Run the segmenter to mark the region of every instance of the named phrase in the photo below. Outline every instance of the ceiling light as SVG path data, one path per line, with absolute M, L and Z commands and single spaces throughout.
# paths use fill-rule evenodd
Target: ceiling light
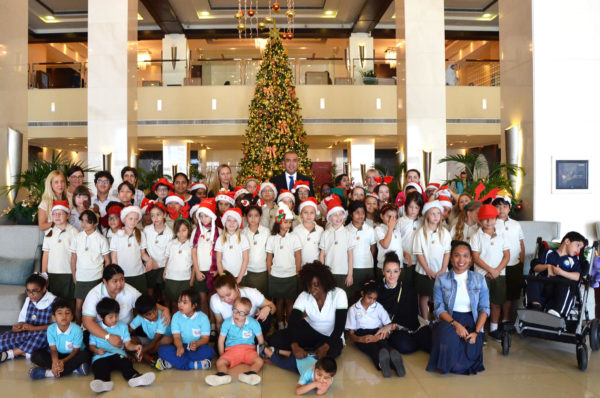
M 143 18 L 140 13 L 137 13 L 137 18 L 138 22 L 139 20 L 143 20 Z
M 45 17 L 45 18 L 49 20 L 55 20 L 55 17 L 50 15 Z
M 483 18 L 487 18 L 491 17 L 492 14 L 488 13 L 484 13 L 482 16 Z
M 61 22 L 55 18 L 55 17 L 51 15 L 46 15 L 48 16 L 40 16 L 40 19 L 46 23 L 56 23 Z
M 335 18 L 337 15 L 337 11 L 332 10 L 328 10 L 324 12 L 324 18 Z
M 198 19 L 212 19 L 215 17 L 211 16 L 210 12 L 206 11 L 197 11 L 197 15 Z

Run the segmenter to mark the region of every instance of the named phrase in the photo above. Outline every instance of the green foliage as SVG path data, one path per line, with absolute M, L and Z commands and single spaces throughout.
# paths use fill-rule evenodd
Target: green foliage
M 367 71 L 361 70 L 360 73 L 363 78 L 366 77 L 376 77 L 375 71 L 373 70 L 365 70 Z
M 145 195 L 151 199 L 155 199 L 156 197 L 152 190 L 152 185 L 159 179 L 163 177 L 171 180 L 171 176 L 163 174 L 163 170 L 160 166 L 160 162 L 153 162 L 149 171 L 138 167 L 138 187 L 143 190 Z

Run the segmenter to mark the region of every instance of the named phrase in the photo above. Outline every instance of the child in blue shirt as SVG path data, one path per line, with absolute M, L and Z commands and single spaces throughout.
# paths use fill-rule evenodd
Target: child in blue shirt
M 324 395 L 332 385 L 333 379 L 337 371 L 337 365 L 334 358 L 328 357 L 324 357 L 318 360 L 313 354 L 303 359 L 296 359 L 298 369 L 300 376 L 296 389 L 296 395 L 302 395 L 316 389 L 316 395 Z
M 534 271 L 540 276 L 567 280 L 578 281 L 580 277 L 581 269 L 578 258 L 579 253 L 588 243 L 587 239 L 577 232 L 571 231 L 564 236 L 558 249 L 548 251 L 544 259 L 539 259 L 539 263 L 534 267 Z M 545 310 L 550 314 L 560 317 L 565 317 L 569 314 L 574 302 L 574 297 L 568 284 L 558 283 L 546 283 L 535 281 L 529 281 L 527 288 L 527 295 L 530 308 L 541 310 Z
M 159 358 L 156 362 L 156 369 L 161 370 L 168 369 L 174 367 L 181 370 L 206 369 L 211 369 L 211 360 L 214 355 L 213 349 L 208 345 L 210 334 L 210 323 L 208 318 L 205 314 L 198 310 L 200 306 L 200 299 L 198 293 L 193 289 L 186 289 L 179 294 L 178 301 L 178 307 L 179 311 L 173 315 L 171 322 L 171 332 L 173 336 L 174 344 L 161 346 L 158 351 Z
M 129 326 L 131 331 L 137 331 L 139 335 L 143 333 L 150 342 L 142 347 L 142 359 L 148 362 L 154 367 L 156 366 L 157 356 L 159 347 L 163 345 L 172 344 L 173 342 L 170 326 L 165 326 L 162 320 L 162 311 L 157 308 L 155 299 L 151 296 L 147 295 L 143 295 L 138 297 L 135 303 L 135 310 L 138 315 L 133 319 Z
M 74 373 L 82 375 L 87 375 L 89 370 L 89 353 L 85 349 L 83 342 L 83 334 L 81 329 L 77 324 L 73 322 L 74 312 L 69 302 L 63 299 L 59 298 L 54 303 L 52 307 L 52 318 L 54 323 L 47 328 L 47 337 L 49 348 L 36 351 L 32 354 L 31 361 L 38 366 L 30 369 L 29 374 L 31 378 L 35 380 L 45 378 L 61 377 Z
M 257 373 L 262 367 L 264 362 L 258 355 L 255 344 L 255 338 L 260 345 L 264 344 L 264 340 L 261 327 L 257 320 L 249 316 L 252 307 L 252 303 L 247 297 L 238 297 L 234 302 L 232 313 L 232 317 L 225 320 L 222 325 L 218 342 L 218 348 L 220 356 L 216 363 L 218 372 L 216 375 L 207 376 L 205 380 L 208 385 L 215 386 L 231 383 L 231 376 L 227 374 L 227 370 L 241 364 L 250 365 L 250 370 L 244 373 L 239 374 L 238 379 L 242 382 L 252 385 L 256 385 L 260 383 L 261 379 Z
M 107 333 L 105 340 L 94 335 L 90 334 L 89 346 L 90 350 L 94 355 L 92 358 L 92 368 L 95 378 L 90 384 L 91 390 L 97 393 L 113 390 L 115 384 L 110 380 L 112 371 L 119 369 L 131 388 L 132 387 L 145 386 L 153 383 L 155 378 L 155 373 L 146 373 L 142 375 L 134 369 L 132 364 L 128 358 L 125 349 L 136 352 L 136 357 L 139 362 L 141 358 L 142 346 L 138 344 L 134 344 L 131 340 L 128 327 L 125 323 L 119 321 L 119 317 L 120 305 L 116 300 L 106 297 L 97 303 L 96 310 L 98 315 L 103 321 L 99 324 Z M 117 348 L 110 344 L 107 339 L 111 335 L 118 335 L 122 340 L 121 346 Z

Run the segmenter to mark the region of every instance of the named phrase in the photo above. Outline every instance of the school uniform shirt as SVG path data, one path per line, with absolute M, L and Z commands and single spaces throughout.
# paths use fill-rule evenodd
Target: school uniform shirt
M 503 235 L 506 246 L 510 249 L 510 258 L 507 266 L 513 266 L 519 264 L 521 251 L 521 240 L 524 240 L 524 235 L 520 224 L 518 221 L 508 218 L 506 221 L 497 219 L 496 226 L 496 232 L 504 234 Z
M 314 227 L 312 231 L 308 231 L 301 222 L 298 226 L 294 226 L 293 233 L 298 237 L 302 247 L 302 259 L 301 264 L 303 265 L 318 260 L 320 251 L 319 244 L 321 237 L 324 231 L 323 228 L 315 223 Z
M 43 241 L 42 250 L 49 253 L 48 258 L 48 263 L 47 272 L 50 274 L 70 274 L 72 273 L 70 265 L 71 261 L 71 256 L 70 247 L 72 242 L 76 237 L 79 232 L 71 225 L 67 224 L 64 230 L 61 230 L 56 226 L 51 229 L 53 235 L 48 237 L 48 233 L 46 233 Z
M 141 250 L 147 248 L 145 233 L 141 233 L 140 243 L 139 244 L 134 233 L 127 235 L 124 230 L 120 230 L 110 241 L 110 251 L 117 253 L 118 264 L 123 268 L 125 277 L 132 277 L 141 275 L 145 273 L 145 268 L 141 256 Z
M 196 247 L 197 255 L 198 267 L 201 272 L 209 272 L 212 265 L 213 257 L 213 253 L 214 239 L 219 239 L 222 234 L 222 230 L 215 227 L 218 231 L 217 237 L 215 237 L 214 229 L 209 231 L 204 227 L 200 227 L 201 229 L 200 235 L 198 239 Z M 197 232 L 196 228 L 192 233 L 192 243 L 195 236 Z
M 231 235 L 224 231 L 224 235 L 219 237 L 215 245 L 215 252 L 222 252 L 222 261 L 223 269 L 228 271 L 235 277 L 239 276 L 241 269 L 243 258 L 243 252 L 249 249 L 249 244 L 246 236 L 239 231 L 239 241 L 238 238 L 238 234 Z M 226 242 L 223 242 L 223 236 L 225 236 Z
M 151 321 L 145 318 L 138 314 L 131 322 L 129 326 L 134 330 L 141 326 L 143 331 L 149 339 L 153 340 L 156 334 L 160 334 L 164 336 L 171 336 L 171 330 L 170 325 L 166 326 L 163 324 L 162 317 L 162 310 L 158 310 L 158 315 L 156 321 Z
M 67 330 L 63 332 L 55 322 L 47 328 L 47 334 L 48 346 L 54 346 L 59 354 L 68 354 L 72 353 L 74 349 L 81 349 L 84 347 L 83 340 L 83 334 L 82 330 L 75 322 L 71 322 Z
M 200 311 L 196 311 L 190 318 L 178 311 L 172 318 L 171 323 L 171 334 L 180 334 L 181 339 L 183 344 L 188 344 L 200 340 L 204 336 L 210 336 L 210 323 L 208 317 Z
M 493 268 L 497 268 L 502 260 L 504 250 L 508 250 L 508 246 L 504 243 L 503 234 L 498 234 L 495 231 L 493 237 L 486 233 L 480 228 L 476 234 L 471 239 L 470 244 L 473 252 L 478 252 L 481 259 L 489 266 Z M 475 271 L 483 276 L 487 275 L 487 271 L 475 265 Z M 506 267 L 500 273 L 501 276 L 505 275 Z
M 475 235 L 479 228 L 479 225 L 476 223 L 471 226 L 465 223 L 463 229 L 462 237 L 458 240 L 461 240 L 465 242 L 470 242 L 470 239 Z M 451 230 L 450 233 L 451 237 L 455 237 L 454 236 L 456 232 L 456 225 L 454 225 Z
M 332 227 L 326 228 L 322 235 L 319 247 L 325 251 L 325 263 L 331 270 L 332 274 L 343 275 L 347 275 L 349 262 L 348 251 L 354 248 L 355 242 L 349 230 L 342 226 L 337 229 L 337 230 Z
M 296 363 L 300 376 L 297 384 L 304 385 L 311 383 L 315 381 L 314 372 L 314 366 L 317 362 L 315 355 L 310 355 L 305 358 L 301 359 L 296 359 Z
M 153 225 L 149 225 L 144 228 L 143 233 L 146 243 L 146 250 L 149 256 L 157 263 L 159 268 L 164 268 L 167 258 L 167 246 L 173 239 L 174 235 L 171 229 L 165 225 L 165 229 L 160 233 L 156 231 Z
M 545 260 L 544 264 L 551 264 L 555 266 L 559 266 L 563 270 L 567 272 L 581 272 L 581 266 L 578 257 L 573 257 L 566 255 L 561 257 L 556 250 L 549 250 L 546 254 Z M 543 272 L 547 274 L 547 270 Z
M 411 264 L 413 265 L 417 264 L 416 256 L 412 253 L 412 249 L 413 239 L 415 234 L 418 229 L 422 227 L 423 223 L 421 218 L 417 218 L 415 221 L 411 219 L 406 216 L 403 216 L 398 220 L 399 228 L 402 238 L 402 245 L 403 253 L 409 253 L 411 256 Z M 402 259 L 400 260 L 404 262 L 406 260 Z
M 373 268 L 373 257 L 370 246 L 376 244 L 375 230 L 364 222 L 360 229 L 358 229 L 351 223 L 344 227 L 349 231 L 351 239 L 354 243 L 353 252 L 353 269 L 369 269 Z
M 377 225 L 375 221 L 371 219 L 366 218 L 365 220 L 365 224 L 369 225 L 370 227 L 375 228 Z
M 271 270 L 271 276 L 279 278 L 288 278 L 296 275 L 295 252 L 302 249 L 302 244 L 298 236 L 292 232 L 293 233 L 287 232 L 283 238 L 280 234 L 274 235 L 270 235 L 267 240 L 266 248 L 266 252 L 273 254 Z
M 78 233 L 71 243 L 70 252 L 77 254 L 76 271 L 76 280 L 83 282 L 101 280 L 104 266 L 104 256 L 110 253 L 108 242 L 104 236 L 96 230 L 90 235 L 83 231 Z
M 309 293 L 305 291 L 301 292 L 294 303 L 293 308 L 301 312 L 306 313 L 305 321 L 316 331 L 326 336 L 330 336 L 334 329 L 335 323 L 335 314 L 337 310 L 345 310 L 349 307 L 346 294 L 341 288 L 337 287 L 327 293 L 323 307 L 320 311 L 316 299 Z
M 242 232 L 249 244 L 249 260 L 247 268 L 247 271 L 257 273 L 267 271 L 266 258 L 266 247 L 267 241 L 270 235 L 270 231 L 262 225 L 259 225 L 256 233 L 252 232 L 248 227 L 244 228 Z
M 249 316 L 254 317 L 260 308 L 261 309 L 264 305 L 266 300 L 263 294 L 258 289 L 247 287 L 240 287 L 239 289 L 240 297 L 246 297 L 251 301 L 252 305 Z M 218 294 L 213 294 L 210 299 L 210 306 L 211 310 L 215 315 L 220 314 L 224 320 L 225 319 L 232 317 L 232 305 L 221 300 Z
M 135 192 L 133 196 L 133 205 L 140 207 L 142 202 L 145 197 L 145 196 L 144 192 L 139 189 L 135 189 Z M 114 188 L 110 193 L 110 197 L 111 196 L 115 199 L 112 199 L 118 201 L 118 188 Z
M 119 321 L 129 325 L 133 317 L 133 310 L 135 306 L 135 302 L 141 294 L 137 289 L 126 283 L 125 284 L 123 290 L 119 293 L 117 295 L 115 299 L 119 304 L 120 308 L 119 317 Z M 96 306 L 100 300 L 109 296 L 105 286 L 103 282 L 101 282 L 90 290 L 84 301 L 82 309 L 82 314 L 85 316 L 95 317 L 99 325 L 103 320 L 97 315 Z
M 113 237 L 116 236 L 116 235 L 120 229 L 116 232 L 113 232 L 111 228 L 108 228 L 103 230 L 103 235 L 107 240 L 109 246 L 110 248 L 110 243 Z
M 382 269 L 384 264 L 385 254 L 388 252 L 394 251 L 397 254 L 400 261 L 403 261 L 403 246 L 402 248 L 403 241 L 401 231 L 399 227 L 399 223 L 398 222 L 392 234 L 392 236 L 389 245 L 387 249 L 381 245 L 380 241 L 384 239 L 386 235 L 389 227 L 385 224 L 381 224 L 375 228 L 375 232 L 376 236 L 378 253 L 377 251 L 377 268 Z
M 165 279 L 180 281 L 191 279 L 193 263 L 192 254 L 192 243 L 190 239 L 182 243 L 176 238 L 170 241 L 167 246 L 167 251 L 168 263 L 166 267 L 166 272 Z
M 275 222 L 275 217 L 279 208 L 277 204 L 274 204 L 274 207 L 270 210 L 266 205 L 262 207 L 262 213 L 260 223 L 262 225 L 270 230 L 272 229 L 273 225 Z
M 99 359 L 111 356 L 117 354 L 126 358 L 127 354 L 124 349 L 125 344 L 131 339 L 128 327 L 124 322 L 118 321 L 115 325 L 110 327 L 101 322 L 100 321 L 100 326 L 109 334 L 120 336 L 122 340 L 122 344 L 119 348 L 115 347 L 103 338 L 98 337 L 90 333 L 89 341 L 89 345 L 104 349 L 105 353 L 101 355 L 95 354 L 92 358 L 92 364 Z
M 371 305 L 365 310 L 359 299 L 354 305 L 350 307 L 347 314 L 347 318 L 345 328 L 347 330 L 372 329 L 377 329 L 382 327 L 391 323 L 390 317 L 384 307 L 380 303 L 376 302 Z
M 231 347 L 239 345 L 250 345 L 254 346 L 255 337 L 262 335 L 262 330 L 260 325 L 257 320 L 252 317 L 247 316 L 245 321 L 242 327 L 237 326 L 232 318 L 227 319 L 222 323 L 220 334 L 226 336 L 225 347 Z
M 70 210 L 70 214 L 68 220 L 69 224 L 76 228 L 78 230 L 77 231 L 81 232 L 82 230 L 81 222 L 79 218 L 80 214 L 77 208 L 73 208 Z
M 416 231 L 413 241 L 413 255 L 423 255 L 426 261 L 428 266 L 432 271 L 437 272 L 441 270 L 443 263 L 443 258 L 446 253 L 450 253 L 451 245 L 451 238 L 449 232 L 440 226 L 436 231 L 432 231 L 423 226 Z M 424 269 L 417 261 L 417 267 L 415 271 L 423 275 L 427 275 Z
M 38 302 L 32 304 L 39 310 L 44 310 L 51 306 L 56 298 L 56 296 L 47 290 L 45 294 Z M 25 301 L 21 310 L 17 321 L 21 323 L 26 322 L 27 318 L 27 312 L 30 302 L 29 297 L 26 297 Z

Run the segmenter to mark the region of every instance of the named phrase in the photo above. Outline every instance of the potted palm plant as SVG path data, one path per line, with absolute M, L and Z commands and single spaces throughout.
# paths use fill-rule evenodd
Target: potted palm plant
M 360 72 L 363 79 L 363 84 L 368 85 L 376 85 L 377 83 L 377 79 L 374 70 L 369 70 L 365 71 Z

